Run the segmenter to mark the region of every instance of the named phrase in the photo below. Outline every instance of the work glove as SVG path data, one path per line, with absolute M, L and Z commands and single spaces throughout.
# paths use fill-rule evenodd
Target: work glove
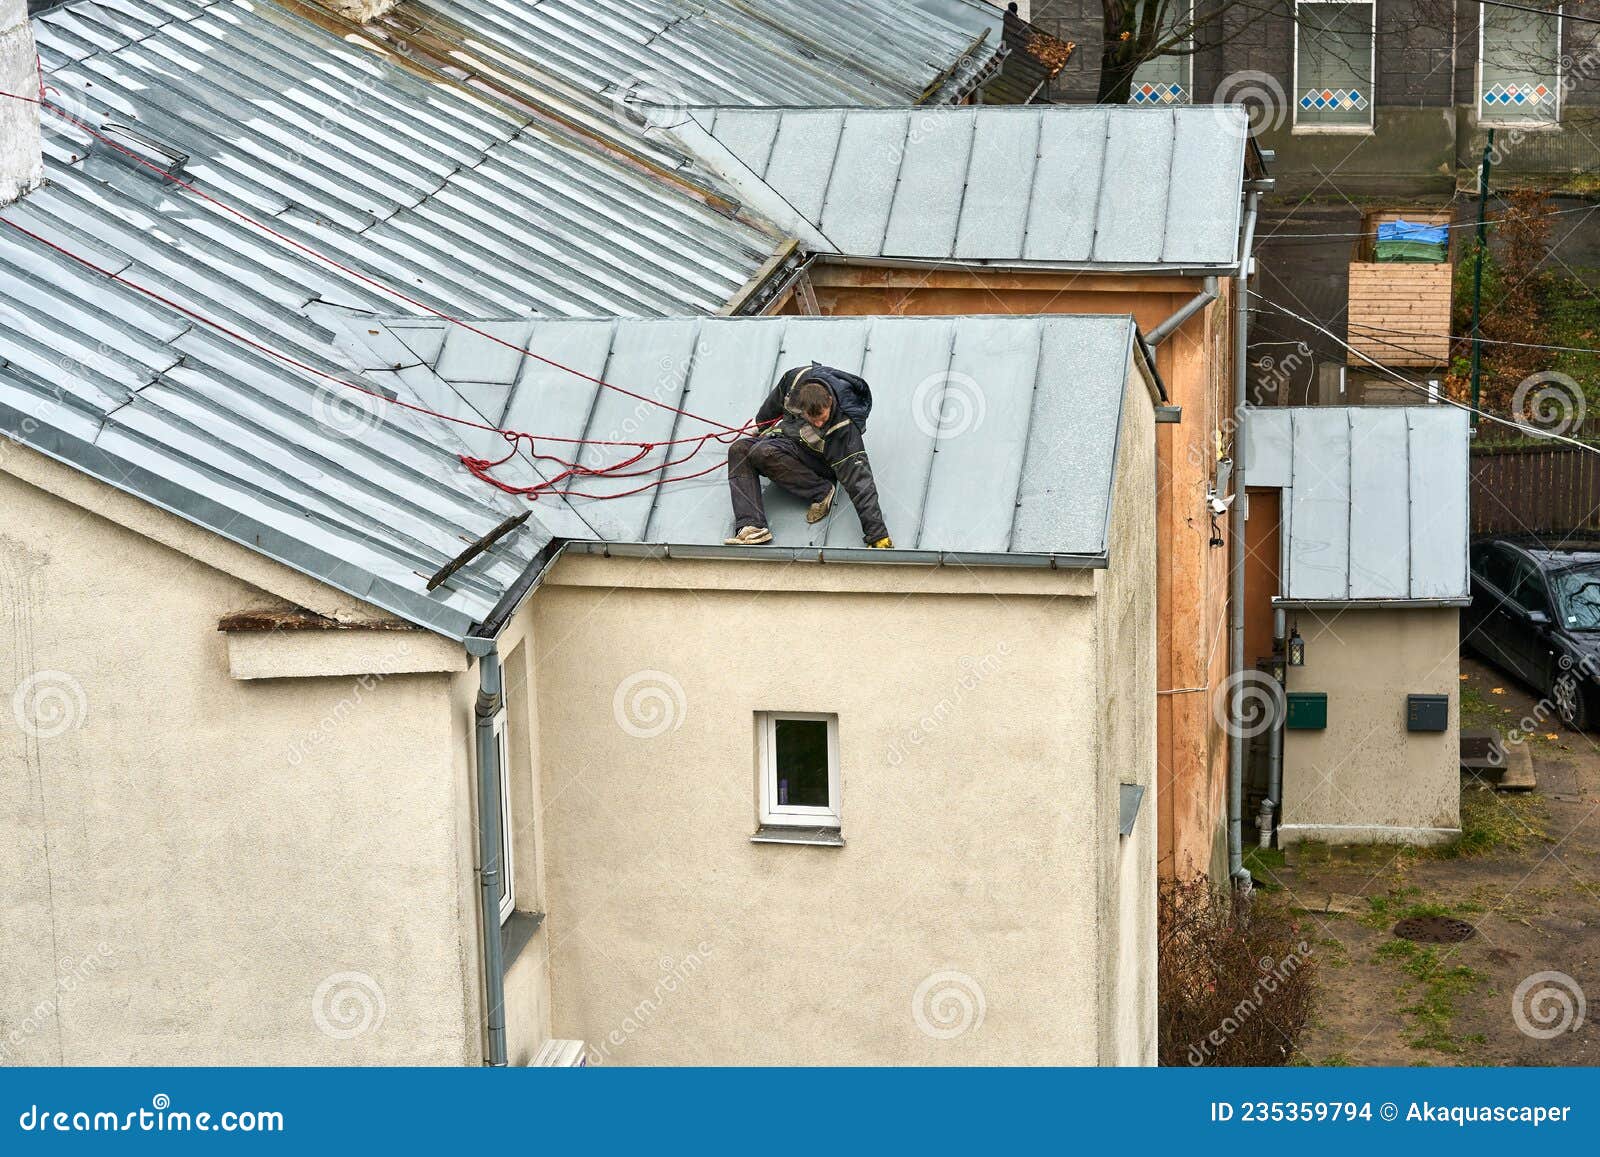
M 893 543 L 890 537 L 886 536 L 870 544 L 872 549 L 893 549 Z

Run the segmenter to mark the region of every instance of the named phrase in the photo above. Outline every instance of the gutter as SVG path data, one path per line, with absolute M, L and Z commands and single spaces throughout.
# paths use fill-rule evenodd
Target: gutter
M 1241 421 L 1246 405 L 1250 273 L 1260 191 L 1252 190 L 1248 194 L 1245 220 L 1235 284 L 1234 445 L 1232 477 L 1234 496 L 1230 509 L 1229 632 L 1229 692 L 1237 696 L 1246 677 L 1244 662 L 1244 595 L 1245 527 L 1247 519 L 1247 448 Z M 1244 738 L 1237 721 L 1229 730 L 1228 831 L 1229 878 L 1240 891 L 1249 892 L 1252 877 L 1243 865 L 1242 833 Z
M 1147 349 L 1152 350 L 1159 345 L 1199 311 L 1220 297 L 1218 279 L 1214 276 L 1207 276 L 1204 281 L 1202 290 L 1169 317 L 1149 331 L 1144 338 Z

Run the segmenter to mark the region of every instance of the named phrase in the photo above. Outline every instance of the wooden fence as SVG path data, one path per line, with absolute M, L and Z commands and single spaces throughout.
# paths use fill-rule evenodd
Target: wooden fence
M 1471 526 L 1473 534 L 1557 533 L 1600 530 L 1600 454 L 1566 445 L 1497 445 L 1491 441 L 1474 447 L 1471 457 Z

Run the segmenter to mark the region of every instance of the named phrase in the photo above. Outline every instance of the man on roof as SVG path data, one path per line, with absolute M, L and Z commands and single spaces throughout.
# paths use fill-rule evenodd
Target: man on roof
M 762 498 L 761 477 L 769 478 L 781 488 L 809 503 L 807 521 L 814 524 L 828 515 L 841 484 L 855 506 L 868 546 L 884 550 L 893 547 L 882 513 L 863 435 L 873 399 L 867 381 L 853 374 L 815 363 L 785 371 L 754 416 L 761 433 L 735 441 L 729 448 L 728 471 L 736 534 L 725 542 L 730 545 L 755 545 L 772 541 Z

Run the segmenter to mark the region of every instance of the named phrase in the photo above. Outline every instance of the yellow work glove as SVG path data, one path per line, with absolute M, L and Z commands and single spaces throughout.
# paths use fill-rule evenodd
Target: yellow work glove
M 886 536 L 870 544 L 872 549 L 893 549 L 893 543 L 890 537 Z

